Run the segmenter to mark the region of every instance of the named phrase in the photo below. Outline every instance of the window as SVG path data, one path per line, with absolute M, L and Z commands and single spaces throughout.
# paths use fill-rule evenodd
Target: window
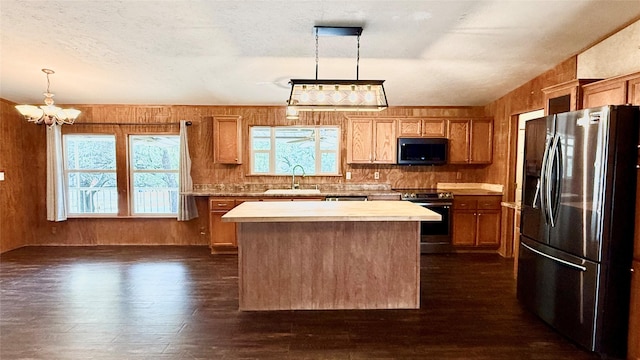
M 65 174 L 67 193 L 68 214 L 72 217 L 97 216 L 160 216 L 177 214 L 179 186 L 179 135 L 128 135 L 128 142 L 126 135 L 98 134 L 65 134 L 63 137 Z M 128 152 L 128 161 L 117 161 L 116 152 L 124 154 Z
M 69 215 L 80 214 L 118 214 L 118 198 L 116 172 L 116 148 L 114 135 L 64 135 L 64 167 L 67 190 L 67 203 Z
M 301 165 L 304 169 L 306 175 L 338 175 L 339 163 L 339 150 L 340 128 L 336 126 L 302 127 L 273 127 L 255 126 L 250 128 L 251 152 L 251 175 L 291 175 L 294 165 Z
M 132 213 L 136 215 L 150 215 L 177 214 L 178 198 L 179 144 L 179 136 L 171 135 L 130 135 L 130 140 L 131 204 Z

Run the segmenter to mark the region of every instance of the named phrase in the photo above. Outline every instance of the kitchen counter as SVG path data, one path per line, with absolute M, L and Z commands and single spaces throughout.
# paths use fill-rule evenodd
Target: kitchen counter
M 222 216 L 222 221 L 245 222 L 297 222 L 312 221 L 316 222 L 339 221 L 347 222 L 358 221 L 441 221 L 441 215 L 411 202 L 403 201 L 377 201 L 373 202 L 355 201 L 337 202 L 315 201 L 305 201 L 303 202 L 246 202 L 237 206 Z
M 455 196 L 463 196 L 467 195 L 472 196 L 503 196 L 503 186 L 498 184 L 474 183 L 437 183 L 437 190 L 447 191 L 451 192 Z
M 287 189 L 287 185 L 279 184 L 275 185 L 263 184 L 234 185 L 222 184 L 219 185 L 204 185 L 194 186 L 194 191 L 181 193 L 185 195 L 202 196 L 256 198 L 291 198 L 292 196 L 313 198 L 322 197 L 342 197 L 357 196 L 380 197 L 395 196 L 400 197 L 400 193 L 392 190 L 389 185 L 383 184 L 363 184 L 359 185 L 343 184 L 319 184 L 320 194 L 264 194 L 267 189 Z M 315 186 L 301 185 L 301 189 L 315 189 Z
M 223 221 L 237 221 L 239 268 L 239 306 L 240 310 L 385 309 L 420 308 L 420 221 L 438 221 L 440 215 L 409 202 L 396 201 L 346 202 L 305 201 L 301 202 L 243 202 L 222 217 Z

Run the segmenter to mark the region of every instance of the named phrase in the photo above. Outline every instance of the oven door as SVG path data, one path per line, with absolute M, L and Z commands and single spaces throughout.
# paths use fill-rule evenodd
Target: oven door
M 413 202 L 419 205 L 435 212 L 441 215 L 442 220 L 438 222 L 428 221 L 421 222 L 420 230 L 421 234 L 421 253 L 444 253 L 452 251 L 451 240 L 451 207 L 452 203 L 448 202 L 428 202 L 422 201 L 420 202 Z

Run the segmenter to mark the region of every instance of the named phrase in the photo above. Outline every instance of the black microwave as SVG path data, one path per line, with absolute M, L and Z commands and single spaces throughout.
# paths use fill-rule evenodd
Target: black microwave
M 402 165 L 443 165 L 447 163 L 448 145 L 448 139 L 444 138 L 397 138 L 397 164 Z

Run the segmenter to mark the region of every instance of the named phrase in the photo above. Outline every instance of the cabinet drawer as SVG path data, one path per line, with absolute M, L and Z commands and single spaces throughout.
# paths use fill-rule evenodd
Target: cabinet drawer
M 210 198 L 209 203 L 209 210 L 211 211 L 222 210 L 228 210 L 232 209 L 235 205 L 235 200 L 230 198 Z
M 453 206 L 454 209 L 459 210 L 474 210 L 477 208 L 478 200 L 473 197 L 454 197 Z
M 477 204 L 477 208 L 479 209 L 496 210 L 500 210 L 501 206 L 501 199 L 500 197 L 490 196 L 483 196 L 478 200 Z

